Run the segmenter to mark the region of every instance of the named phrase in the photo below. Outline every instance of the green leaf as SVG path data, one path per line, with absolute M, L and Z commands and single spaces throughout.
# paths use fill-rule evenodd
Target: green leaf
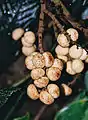
M 84 80 L 86 89 L 88 90 L 88 70 L 85 74 Z
M 85 112 L 85 116 L 84 116 L 83 120 L 88 120 L 88 108 Z
M 67 106 L 62 109 L 58 112 L 57 113 L 55 117 L 55 120 L 88 120 L 88 98 L 87 94 L 84 94 L 87 92 L 82 92 L 84 93 L 80 93 L 82 94 L 78 96 L 77 99 Z
M 13 119 L 16 120 L 30 120 L 30 114 L 28 113 L 24 116 Z
M 0 89 L 0 107 L 2 107 L 8 100 L 12 95 L 18 91 L 20 91 L 20 88 L 12 87 L 10 88 L 8 88 Z

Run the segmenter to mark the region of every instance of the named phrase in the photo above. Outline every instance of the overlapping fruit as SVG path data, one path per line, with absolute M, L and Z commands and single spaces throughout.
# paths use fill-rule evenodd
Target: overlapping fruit
M 57 38 L 58 45 L 57 46 L 55 49 L 56 54 L 55 59 L 51 52 L 45 52 L 41 53 L 35 49 L 37 48 L 35 44 L 36 38 L 35 34 L 31 31 L 26 32 L 24 33 L 23 29 L 19 28 L 14 31 L 13 30 L 12 36 L 14 40 L 18 40 L 22 35 L 21 41 L 23 46 L 22 49 L 22 53 L 26 56 L 25 60 L 25 64 L 27 69 L 31 70 L 31 77 L 33 81 L 33 83 L 28 86 L 27 90 L 27 94 L 31 99 L 35 100 L 39 98 L 40 100 L 41 101 L 46 104 L 51 104 L 55 101 L 53 100 L 57 98 L 60 96 L 60 91 L 61 91 L 58 85 L 54 84 L 54 82 L 59 80 L 61 76 L 62 71 L 66 63 L 66 72 L 71 75 L 74 75 L 79 73 L 83 71 L 84 67 L 84 62 L 88 63 L 88 56 L 87 51 L 80 46 L 80 47 L 78 46 L 76 42 L 77 42 L 79 35 L 76 29 L 70 28 L 65 32 L 67 33 L 60 33 Z M 70 95 L 72 93 L 72 89 L 68 86 L 65 84 L 63 82 L 61 86 L 64 90 L 64 92 L 66 96 Z M 21 34 L 16 34 L 19 33 Z M 51 80 L 51 84 L 50 82 Z

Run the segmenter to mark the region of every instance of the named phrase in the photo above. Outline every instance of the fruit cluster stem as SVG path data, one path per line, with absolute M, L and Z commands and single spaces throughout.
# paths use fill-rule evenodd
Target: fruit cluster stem
M 39 18 L 39 22 L 38 33 L 38 41 L 39 47 L 38 45 L 40 53 L 43 53 L 44 51 L 43 46 L 43 42 L 42 44 L 43 40 L 43 36 L 42 36 L 44 29 L 44 12 L 43 12 L 45 8 L 45 4 L 43 0 L 39 1 L 41 2 L 41 9 Z

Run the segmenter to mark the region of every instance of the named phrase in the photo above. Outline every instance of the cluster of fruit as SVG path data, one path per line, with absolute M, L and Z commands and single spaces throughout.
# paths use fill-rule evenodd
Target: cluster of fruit
M 83 62 L 84 60 L 87 64 L 88 62 L 88 55 L 86 50 L 81 47 L 78 47 L 76 44 L 76 43 L 78 39 L 79 35 L 77 31 L 78 30 L 72 29 L 74 28 L 70 28 L 66 31 L 67 33 L 67 35 L 63 34 L 59 34 L 57 40 L 58 44 L 60 44 L 56 47 L 55 51 L 57 55 L 57 58 L 60 59 L 65 63 L 66 63 L 66 72 L 70 74 L 70 75 L 74 75 L 83 71 L 84 67 L 84 62 Z M 68 39 L 69 37 L 70 39 L 70 40 Z
M 31 77 L 33 81 L 33 84 L 28 85 L 27 91 L 27 95 L 32 99 L 35 100 L 39 98 L 40 100 L 41 101 L 46 104 L 52 104 L 54 101 L 54 99 L 59 97 L 60 95 L 60 91 L 59 87 L 55 84 L 49 83 L 50 81 L 53 82 L 59 80 L 61 74 L 62 69 L 63 71 L 64 63 L 66 63 L 66 70 L 68 74 L 74 75 L 81 72 L 84 68 L 84 63 L 81 61 L 83 60 L 88 63 L 88 56 L 86 50 L 76 45 L 76 41 L 78 40 L 78 33 L 75 29 L 71 28 L 66 31 L 66 34 L 63 33 L 58 35 L 58 36 L 57 40 L 59 44 L 56 48 L 55 51 L 57 55 L 57 58 L 54 58 L 52 54 L 49 52 L 44 52 L 42 55 L 40 52 L 36 52 L 36 45 L 34 45 L 36 38 L 34 33 L 30 31 L 24 33 L 24 31 L 20 28 L 19 28 L 14 31 L 13 30 L 12 36 L 14 40 L 18 40 L 21 36 L 22 37 L 21 40 L 23 46 L 22 49 L 22 53 L 26 56 L 25 63 L 27 69 L 31 70 Z M 71 94 L 72 93 L 72 89 L 65 84 L 60 85 L 63 87 L 65 95 L 67 96 Z M 21 34 L 18 34 L 19 33 Z
M 27 90 L 27 94 L 31 99 L 35 100 L 39 98 L 40 100 L 41 101 L 46 104 L 52 104 L 54 101 L 54 99 L 59 97 L 60 95 L 60 91 L 59 87 L 55 84 L 49 84 L 49 81 L 55 81 L 59 80 L 60 76 L 61 76 L 61 72 L 63 68 L 63 63 L 60 59 L 56 58 L 54 60 L 54 58 L 50 52 L 45 52 L 42 54 L 38 52 L 34 52 L 36 51 L 36 47 L 35 47 L 34 43 L 36 39 L 35 34 L 32 32 L 31 31 L 25 32 L 24 31 L 22 28 L 17 28 L 19 29 L 14 30 L 12 34 L 12 38 L 15 40 L 18 40 L 20 37 L 23 46 L 22 48 L 22 52 L 26 57 L 25 62 L 25 66 L 26 64 L 27 69 L 31 70 L 31 77 L 33 80 L 33 84 L 28 85 Z M 72 89 L 65 84 L 62 84 L 62 86 L 64 90 L 64 94 L 67 96 L 71 94 L 72 93 Z
M 43 103 L 47 104 L 51 104 L 54 100 L 54 98 L 58 98 L 60 94 L 59 87 L 57 85 L 53 84 L 49 84 L 49 80 L 51 81 L 55 81 L 59 80 L 59 79 L 61 75 L 61 71 L 63 68 L 63 62 L 60 60 L 56 58 L 55 60 L 54 58 L 50 52 L 45 52 L 42 54 L 41 54 L 38 52 L 34 52 L 32 53 L 28 56 L 26 57 L 25 62 L 26 66 L 30 71 L 31 69 L 31 77 L 33 81 L 34 84 L 30 84 L 27 89 L 27 93 L 30 98 L 34 100 L 39 98 Z M 37 90 L 38 88 L 38 92 Z
M 53 103 L 54 101 L 54 99 L 58 98 L 60 95 L 60 88 L 55 84 L 49 84 L 45 89 L 41 90 L 42 91 L 37 90 L 36 86 L 34 84 L 30 84 L 27 89 L 27 94 L 31 99 L 35 100 L 39 98 L 41 102 L 43 102 L 45 104 L 49 105 Z M 72 91 L 72 89 L 65 84 L 62 84 L 61 86 L 64 92 L 65 96 L 67 96 L 71 95 Z
M 36 39 L 35 34 L 32 32 L 31 31 L 25 32 L 24 29 L 21 28 L 18 28 L 16 29 L 12 32 L 12 37 L 16 42 L 18 40 L 21 38 L 21 41 L 23 46 L 22 48 L 22 52 L 25 56 L 29 56 L 32 52 L 36 51 L 36 45 L 34 43 Z M 23 35 L 24 35 L 24 36 Z M 22 36 L 23 36 L 23 37 Z M 22 37 L 22 38 L 21 37 Z

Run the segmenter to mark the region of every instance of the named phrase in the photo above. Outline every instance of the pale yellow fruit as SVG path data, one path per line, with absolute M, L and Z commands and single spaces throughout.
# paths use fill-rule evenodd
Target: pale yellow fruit
M 57 54 L 57 58 L 65 62 L 69 61 L 68 60 L 68 57 L 66 56 L 64 56 Z
M 24 37 L 25 42 L 30 43 L 28 44 L 33 44 L 35 41 L 36 40 L 35 35 L 32 31 L 27 31 L 29 32 L 25 32 Z
M 55 50 L 56 54 L 63 55 L 67 55 L 69 51 L 69 50 L 68 46 L 67 48 L 62 47 L 59 45 L 58 45 Z
M 32 47 L 34 45 L 30 43 L 30 44 L 26 42 L 25 41 L 23 36 L 21 40 L 23 46 L 26 47 Z
M 62 84 L 62 88 L 63 86 L 65 96 L 68 96 L 72 94 L 72 89 L 65 84 Z
M 22 53 L 26 56 L 32 55 L 30 54 L 36 51 L 36 46 L 35 45 L 31 47 L 24 47 L 23 45 L 22 49 Z
M 76 58 L 76 59 L 81 57 L 82 53 L 83 53 L 83 49 L 80 47 L 77 48 L 77 45 L 73 45 L 69 50 L 69 54 L 71 58 Z
M 50 52 L 44 52 L 43 54 L 45 61 L 45 66 L 48 67 L 52 66 L 53 62 L 54 62 L 54 58 Z
M 81 60 L 85 60 L 87 57 L 87 52 L 84 48 L 83 51 L 83 52 L 80 58 Z
M 39 98 L 39 94 L 35 86 L 33 85 L 35 84 L 30 84 L 27 88 L 27 94 L 31 99 L 35 100 Z
M 25 64 L 28 69 L 31 70 L 35 68 L 36 68 L 33 63 L 33 57 L 38 54 L 38 52 L 35 52 L 31 53 L 31 55 L 27 56 L 25 60 Z
M 66 64 L 66 72 L 71 75 L 75 75 L 76 73 L 72 68 L 72 61 L 68 61 Z
M 63 63 L 60 59 L 56 58 L 55 57 L 54 62 L 52 66 L 53 67 L 60 68 L 58 69 L 62 70 L 64 66 L 63 67 Z
M 31 76 L 33 80 L 39 79 L 40 78 L 44 76 L 45 75 L 45 71 L 44 70 L 40 68 L 35 68 L 37 69 L 33 69 L 31 72 Z
M 60 68 L 52 67 L 46 70 L 46 74 L 51 81 L 55 81 L 59 79 L 61 75 L 61 71 L 58 69 Z
M 72 61 L 72 69 L 77 73 L 79 73 L 83 71 L 84 67 L 84 62 L 83 64 L 82 60 L 78 59 L 76 59 Z
M 46 91 L 44 91 L 44 90 L 40 92 L 40 97 L 39 97 L 41 102 L 43 102 L 45 104 L 49 105 L 53 103 L 54 102 L 54 98 Z
M 63 47 L 68 47 L 69 46 L 69 42 L 67 38 L 64 34 L 59 34 L 57 38 L 57 41 L 59 44 L 60 45 Z
M 12 34 L 12 38 L 15 40 L 19 40 L 22 36 L 24 33 L 24 29 L 22 28 L 15 28 L 17 29 L 13 30 Z
M 38 68 L 43 68 L 45 65 L 45 60 L 43 55 L 39 53 L 33 56 L 33 62 L 34 66 L 36 66 Z
M 59 87 L 55 84 L 49 84 L 47 87 L 47 91 L 51 94 L 53 98 L 58 98 L 60 95 L 60 91 Z
M 69 28 L 67 31 L 67 32 L 70 36 L 72 41 L 77 41 L 78 37 L 79 37 L 79 35 L 76 29 L 72 28 Z
M 46 77 L 41 77 L 40 79 L 34 80 L 34 85 L 35 83 L 36 87 L 41 88 L 46 87 L 48 84 L 49 83 L 49 79 Z
M 35 68 L 35 65 L 34 67 L 32 60 L 33 62 L 33 56 L 31 55 L 29 56 L 27 56 L 25 60 L 25 64 L 28 69 L 31 70 Z

